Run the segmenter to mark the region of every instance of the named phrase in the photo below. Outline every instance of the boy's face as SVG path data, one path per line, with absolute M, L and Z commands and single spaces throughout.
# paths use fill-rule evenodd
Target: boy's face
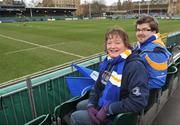
M 153 31 L 152 30 L 149 25 L 148 23 L 142 23 L 144 24 L 139 24 L 137 25 L 136 34 L 137 40 L 141 43 L 145 42 L 146 40 L 154 34 L 157 32 Z

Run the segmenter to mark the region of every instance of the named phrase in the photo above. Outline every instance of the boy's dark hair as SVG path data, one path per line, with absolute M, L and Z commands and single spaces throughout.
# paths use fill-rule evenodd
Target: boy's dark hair
M 143 16 L 141 17 L 136 21 L 135 27 L 137 30 L 137 25 L 142 25 L 140 24 L 148 23 L 151 29 L 151 31 L 156 31 L 157 34 L 159 31 L 158 25 L 158 21 L 154 18 L 151 16 Z

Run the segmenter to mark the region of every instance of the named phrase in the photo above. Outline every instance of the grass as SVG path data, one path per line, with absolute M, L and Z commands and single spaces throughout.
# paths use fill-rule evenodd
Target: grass
M 78 56 L 86 57 L 100 52 L 103 52 L 104 48 L 103 43 L 104 39 L 104 35 L 107 29 L 115 25 L 123 27 L 128 33 L 132 42 L 136 42 L 134 27 L 135 20 L 80 20 L 78 21 L 65 21 L 43 22 L 37 22 L 15 23 L 4 23 L 0 24 L 0 78 L 0 83 L 26 75 L 55 66 L 74 60 L 81 58 Z M 178 20 L 159 20 L 160 28 L 160 32 L 163 33 L 174 32 L 179 30 L 180 24 Z M 79 55 L 75 56 L 59 52 L 59 51 L 63 51 L 74 54 Z M 14 39 L 4 38 L 10 37 Z M 1 36 L 5 34 L 5 37 Z M 50 49 L 44 47 L 50 47 Z M 52 50 L 52 49 L 56 49 L 56 51 Z

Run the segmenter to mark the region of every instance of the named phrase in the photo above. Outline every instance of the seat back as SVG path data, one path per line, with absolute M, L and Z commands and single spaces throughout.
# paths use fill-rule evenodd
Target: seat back
M 176 67 L 178 67 L 179 69 L 180 63 L 180 56 L 175 62 Z
M 52 123 L 50 114 L 46 114 L 48 115 L 42 115 L 32 120 L 27 123 L 24 124 L 26 125 L 51 125 L 51 123 Z
M 51 125 L 52 124 L 51 115 L 49 114 L 47 114 L 45 118 L 39 125 Z
M 158 96 L 160 89 L 151 89 L 149 92 L 148 105 L 145 107 L 144 112 L 145 114 L 153 105 L 153 104 L 157 102 L 158 100 Z
M 77 103 L 83 100 L 88 98 L 88 92 L 86 93 L 82 96 L 78 97 L 74 97 L 71 99 L 66 101 L 59 105 L 55 107 L 54 111 L 54 115 L 57 123 L 58 121 L 59 123 L 58 119 L 60 119 L 61 124 L 67 124 L 68 120 L 69 122 L 68 118 L 72 112 L 76 110 L 76 107 Z
M 113 122 L 113 125 L 136 125 L 138 120 L 138 115 L 139 114 L 130 112 L 128 113 L 124 113 L 118 114 L 115 118 Z
M 177 67 L 173 64 L 168 67 L 168 71 L 166 79 L 166 83 L 165 84 L 162 88 L 162 92 L 163 91 L 167 90 L 170 86 L 170 85 L 173 81 L 174 74 L 177 72 Z
M 177 79 L 177 83 L 180 83 L 180 56 L 175 62 L 175 64 L 178 70 L 176 74 L 176 77 L 179 77 Z

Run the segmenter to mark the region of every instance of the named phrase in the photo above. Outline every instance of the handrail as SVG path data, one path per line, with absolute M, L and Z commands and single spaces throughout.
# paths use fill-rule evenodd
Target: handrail
M 76 64 L 84 62 L 92 59 L 99 58 L 100 61 L 101 59 L 105 54 L 104 52 L 101 52 L 96 54 L 83 58 L 72 61 L 56 66 L 50 68 L 37 72 L 21 77 L 11 80 L 8 81 L 0 84 L 0 89 L 6 87 L 11 86 L 9 85 L 13 85 L 19 82 L 25 81 L 27 77 L 32 79 L 37 77 L 51 73 L 56 71 L 62 69 L 69 67 L 72 63 L 76 63 Z

